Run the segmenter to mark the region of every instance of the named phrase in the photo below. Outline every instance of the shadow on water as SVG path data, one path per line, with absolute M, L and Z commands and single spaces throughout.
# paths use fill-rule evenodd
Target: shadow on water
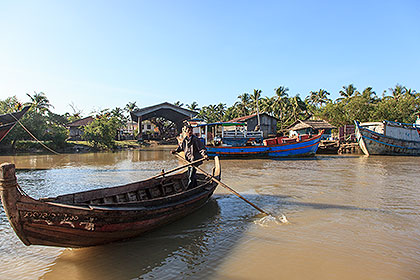
M 229 195 L 215 195 L 207 204 L 194 213 L 178 221 L 137 238 L 129 240 L 106 245 L 79 249 L 65 249 L 46 273 L 39 279 L 176 279 L 200 279 L 207 278 L 217 272 L 217 268 L 223 260 L 236 245 L 248 227 L 255 219 L 255 212 L 251 209 L 243 210 L 239 206 L 241 202 Z
M 215 195 L 202 209 L 176 222 L 137 238 L 102 246 L 78 249 L 65 249 L 41 279 L 175 279 L 208 279 L 215 275 L 219 267 L 241 241 L 249 227 L 254 226 L 254 222 L 261 217 L 255 209 L 247 206 L 233 195 Z M 289 196 L 265 195 L 246 195 L 246 198 L 267 210 L 274 215 L 278 215 L 287 208 L 293 208 L 310 207 L 316 209 L 335 209 L 363 211 L 381 211 L 377 209 L 372 209 L 341 205 L 314 203 L 302 203 L 290 200 Z
M 300 157 L 280 158 L 272 158 L 272 160 L 277 161 L 321 161 L 326 160 L 345 159 L 354 158 L 358 158 L 361 156 L 355 155 L 315 155 L 317 156 L 309 157 Z
M 309 208 L 321 210 L 326 209 L 350 210 L 357 211 L 366 211 L 387 213 L 391 213 L 391 211 L 383 210 L 385 209 L 360 207 L 351 205 L 345 205 L 328 203 L 306 202 L 300 202 L 295 200 L 293 196 L 283 195 L 276 195 L 260 194 L 258 195 L 244 195 L 244 197 L 262 207 L 274 215 L 277 215 L 283 211 L 294 210 L 298 210 L 304 208 Z

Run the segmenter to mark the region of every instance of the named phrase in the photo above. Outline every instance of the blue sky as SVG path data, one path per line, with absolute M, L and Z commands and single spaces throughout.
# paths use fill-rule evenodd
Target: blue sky
M 134 101 L 141 107 L 167 101 L 189 103 L 196 101 L 201 106 L 222 102 L 230 106 L 236 101 L 239 94 L 261 88 L 263 96 L 272 96 L 279 85 L 288 86 L 290 95 L 299 94 L 304 98 L 312 91 L 326 89 L 335 99 L 342 86 L 352 83 L 360 90 L 370 86 L 379 94 L 398 83 L 420 92 L 420 1 L 225 1 L 6 1 L 0 0 L 0 99 L 15 95 L 22 101 L 28 101 L 25 93 L 44 92 L 55 107 L 56 114 L 71 111 L 69 104 L 73 104 L 87 115 L 93 110 L 118 107 Z

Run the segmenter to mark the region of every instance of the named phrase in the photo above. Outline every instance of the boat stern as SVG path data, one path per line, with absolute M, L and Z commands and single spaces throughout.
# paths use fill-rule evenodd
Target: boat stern
M 362 135 L 359 122 L 355 120 L 354 122 L 355 124 L 355 135 L 358 142 L 360 148 L 363 152 L 364 154 L 369 156 L 369 152 L 366 146 L 366 144 L 363 138 L 363 135 Z

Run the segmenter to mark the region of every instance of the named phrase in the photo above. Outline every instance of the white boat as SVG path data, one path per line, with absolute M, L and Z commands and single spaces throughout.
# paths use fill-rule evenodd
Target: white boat
M 414 156 L 420 156 L 420 125 L 418 122 L 411 124 L 389 121 L 365 123 L 360 123 L 355 120 L 355 134 L 361 149 L 366 155 L 398 155 L 405 156 L 409 155 Z

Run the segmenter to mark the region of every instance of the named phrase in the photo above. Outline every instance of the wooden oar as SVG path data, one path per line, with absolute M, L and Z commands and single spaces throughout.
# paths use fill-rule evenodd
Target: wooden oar
M 150 178 L 148 179 L 154 179 L 176 171 L 192 165 L 203 161 L 206 159 L 204 158 L 191 162 L 187 162 L 189 163 L 182 166 L 179 166 L 170 170 L 157 175 Z M 185 159 L 184 158 L 184 161 L 187 161 Z
M 216 178 L 199 167 L 197 166 L 191 165 L 195 168 L 201 172 L 209 178 L 223 187 L 227 189 L 231 192 L 256 209 L 262 213 L 268 216 L 274 216 L 269 213 L 265 211 L 251 202 L 246 199 L 241 195 L 233 189 Z M 181 159 L 185 162 L 189 162 L 188 161 L 178 154 L 174 154 L 179 158 Z

